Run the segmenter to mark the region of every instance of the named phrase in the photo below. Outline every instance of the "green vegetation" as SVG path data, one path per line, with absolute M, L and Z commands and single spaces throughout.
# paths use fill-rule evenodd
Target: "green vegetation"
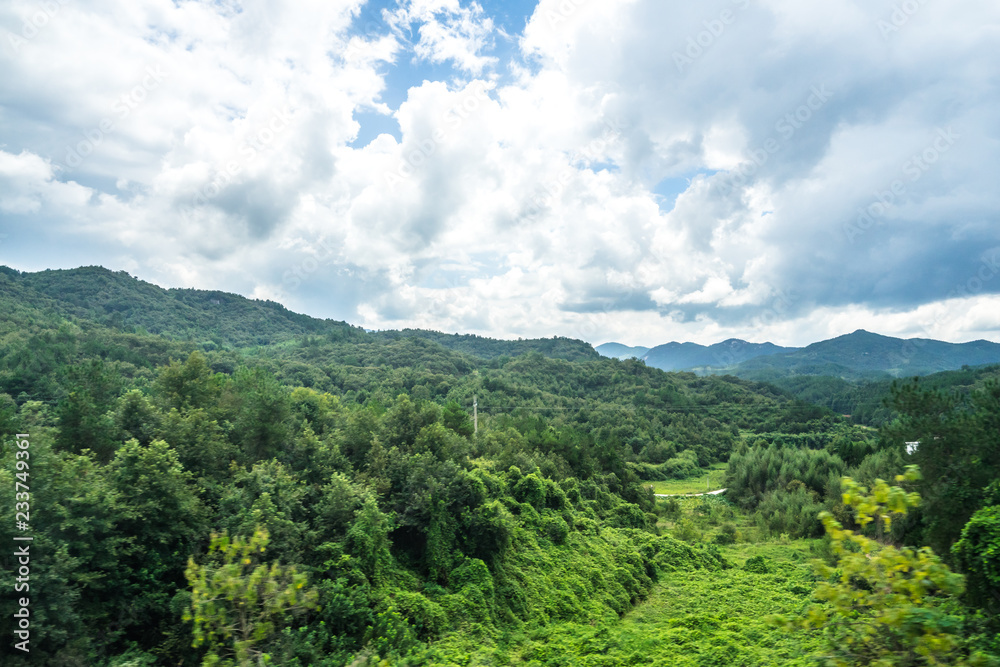
M 652 488 L 655 494 L 662 495 L 675 495 L 698 494 L 722 488 L 726 478 L 725 471 L 727 467 L 727 463 L 714 463 L 707 469 L 699 469 L 699 474 L 690 478 L 678 480 L 654 481 L 642 484 Z
M 919 505 L 919 495 L 877 480 L 871 492 L 848 478 L 843 479 L 845 505 L 855 509 L 859 532 L 847 530 L 828 512 L 822 512 L 821 518 L 837 559 L 835 568 L 819 562 L 818 571 L 821 581 L 815 593 L 816 600 L 829 604 L 812 606 L 801 623 L 804 627 L 824 634 L 831 650 L 827 661 L 840 665 L 876 665 L 882 667 L 897 665 L 942 664 L 955 654 L 961 620 L 948 612 L 947 606 L 964 588 L 962 577 L 950 571 L 931 549 L 896 548 L 864 535 L 863 530 L 873 522 L 878 535 L 890 528 L 893 515 L 905 515 L 908 508 Z M 906 475 L 897 475 L 896 482 L 919 480 L 918 468 L 911 465 Z M 974 662 L 985 660 L 985 656 L 975 655 Z
M 854 423 L 872 426 L 883 426 L 900 416 L 886 400 L 897 380 L 892 379 L 848 381 L 840 377 L 822 376 L 794 375 L 769 380 L 775 385 L 798 399 L 828 408 L 836 414 L 849 415 Z M 926 389 L 965 395 L 974 390 L 983 388 L 988 382 L 1000 381 L 1000 365 L 973 368 L 965 367 L 960 370 L 945 371 L 921 377 L 920 384 Z
M 701 570 L 663 574 L 653 594 L 644 603 L 620 621 L 593 625 L 559 624 L 534 631 L 511 655 L 511 664 L 558 666 L 676 665 L 680 666 L 721 665 L 807 665 L 809 653 L 820 650 L 821 645 L 801 632 L 791 633 L 767 623 L 768 614 L 799 612 L 814 585 L 806 561 L 810 552 L 803 543 L 791 545 L 763 544 L 724 549 L 721 553 L 736 566 L 719 571 Z M 756 558 L 768 564 L 766 573 L 744 568 L 744 563 Z
M 7 642 L 0 650 L 3 665 L 341 665 L 809 664 L 813 656 L 830 655 L 826 640 L 800 627 L 782 630 L 766 617 L 801 615 L 827 580 L 806 562 L 814 556 L 833 566 L 845 555 L 823 536 L 823 510 L 847 529 L 892 549 L 932 545 L 938 557 L 966 577 L 965 593 L 940 599 L 951 643 L 939 652 L 947 661 L 1000 652 L 997 642 L 997 387 L 986 380 L 963 394 L 902 385 L 890 397 L 897 419 L 877 432 L 766 385 L 733 378 L 664 373 L 638 362 L 599 358 L 583 343 L 561 340 L 508 342 L 425 332 L 366 332 L 340 323 L 322 322 L 232 295 L 160 288 L 92 267 L 74 272 L 0 273 L 0 305 L 9 316 L 0 326 L 0 539 L 12 544 L 18 451 L 9 434 L 30 433 L 31 507 L 31 661 Z M 915 488 L 926 501 L 877 535 L 855 510 L 846 474 L 871 487 L 916 461 L 925 475 Z M 702 492 L 706 484 L 730 488 L 724 496 L 655 498 L 649 485 L 669 493 Z M 0 586 L 12 590 L 17 571 L 10 549 L 0 556 Z M 12 638 L 14 599 L 0 600 L 0 634 Z M 210 317 L 227 296 L 232 317 Z M 904 441 L 921 440 L 917 453 L 907 454 Z M 478 424 L 470 416 L 473 395 L 479 402 Z
M 208 557 L 217 554 L 222 562 L 216 567 L 198 565 L 191 557 L 185 574 L 192 589 L 192 612 L 184 612 L 183 621 L 193 621 L 195 646 L 208 645 L 204 663 L 215 665 L 253 665 L 266 661 L 271 657 L 256 646 L 274 632 L 274 619 L 284 612 L 315 607 L 316 591 L 309 589 L 303 590 L 307 578 L 293 568 L 283 568 L 275 561 L 269 566 L 257 563 L 267 549 L 268 537 L 266 530 L 258 529 L 249 539 L 231 538 L 224 534 L 212 536 Z M 232 654 L 233 659 L 220 658 L 220 654 Z

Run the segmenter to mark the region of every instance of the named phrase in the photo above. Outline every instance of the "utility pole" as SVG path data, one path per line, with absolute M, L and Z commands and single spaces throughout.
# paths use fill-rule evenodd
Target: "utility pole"
M 477 401 L 477 397 L 478 396 L 474 395 L 474 401 L 473 405 L 474 413 L 474 434 L 478 434 L 478 414 L 477 410 L 478 406 Z

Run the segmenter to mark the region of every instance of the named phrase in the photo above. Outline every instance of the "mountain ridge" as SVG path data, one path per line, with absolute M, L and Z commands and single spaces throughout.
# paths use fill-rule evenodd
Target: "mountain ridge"
M 730 339 L 708 346 L 691 343 L 673 342 L 653 347 L 639 358 L 649 365 L 668 371 L 694 371 L 706 374 L 726 373 L 757 381 L 768 381 L 795 375 L 825 375 L 852 380 L 891 377 L 918 376 L 970 366 L 981 366 L 1000 363 L 1000 344 L 982 339 L 960 343 L 955 343 L 923 338 L 902 339 L 858 329 L 853 332 L 798 348 L 776 346 L 771 343 L 749 343 L 740 339 Z M 608 344 L 594 348 L 600 353 L 610 357 Z
M 120 271 L 95 266 L 27 272 L 0 265 L 0 291 L 15 293 L 20 301 L 64 318 L 84 319 L 125 331 L 144 331 L 174 339 L 195 341 L 205 349 L 232 347 L 241 348 L 279 344 L 309 336 L 317 336 L 331 340 L 393 340 L 403 338 L 419 338 L 435 342 L 446 348 L 486 359 L 537 352 L 546 357 L 571 360 L 601 357 L 590 344 L 583 341 L 561 337 L 515 340 L 494 339 L 468 334 L 452 334 L 416 329 L 367 331 L 343 321 L 318 318 L 295 312 L 274 301 L 255 299 L 224 291 L 161 287 Z
M 623 360 L 633 358 L 641 359 L 651 348 L 642 346 L 629 346 L 615 342 L 608 342 L 594 347 L 600 355 Z
M 770 342 L 760 343 L 753 343 L 737 338 L 730 338 L 720 342 L 707 346 L 696 343 L 674 341 L 649 348 L 640 346 L 632 347 L 613 342 L 598 345 L 594 348 L 602 355 L 621 359 L 634 358 L 642 360 L 648 365 L 667 371 L 720 367 L 727 367 L 755 357 L 800 349 L 778 346 Z
M 762 380 L 791 375 L 829 375 L 852 379 L 879 377 L 902 377 L 926 375 L 942 371 L 957 370 L 965 366 L 979 366 L 1000 363 L 1000 344 L 980 339 L 962 343 L 955 343 L 923 338 L 902 339 L 858 329 L 853 332 L 811 344 L 796 351 L 748 360 L 729 370 L 739 376 L 748 379 Z
M 584 341 L 560 337 L 519 340 L 494 339 L 470 334 L 453 334 L 417 329 L 387 330 L 370 332 L 346 322 L 295 313 L 277 302 L 252 299 L 225 291 L 159 287 L 123 272 L 95 266 L 33 272 L 22 272 L 0 265 L 0 290 L 17 294 L 20 300 L 62 317 L 86 319 L 122 330 L 143 331 L 197 343 L 206 349 L 271 345 L 315 335 L 332 340 L 389 340 L 418 337 L 446 348 L 486 359 L 517 356 L 531 352 L 566 360 L 593 359 L 603 356 L 624 359 L 635 357 L 652 367 L 667 371 L 692 371 L 702 374 L 729 374 L 758 382 L 802 375 L 826 375 L 851 380 L 912 376 L 1000 363 L 1000 344 L 984 340 L 956 343 L 920 338 L 902 339 L 858 329 L 853 332 L 798 348 L 731 338 L 711 345 L 675 341 L 650 348 L 607 343 L 594 347 Z

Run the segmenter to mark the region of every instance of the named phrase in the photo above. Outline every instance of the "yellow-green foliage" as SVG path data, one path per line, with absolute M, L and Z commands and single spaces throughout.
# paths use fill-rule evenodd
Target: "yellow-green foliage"
M 499 565 L 493 579 L 480 561 L 471 561 L 451 574 L 452 588 L 459 591 L 436 598 L 456 626 L 453 632 L 407 658 L 405 665 L 500 664 L 511 650 L 504 639 L 512 632 L 536 632 L 538 628 L 590 627 L 614 623 L 654 589 L 654 581 L 664 572 L 718 572 L 729 565 L 715 548 L 692 547 L 670 537 L 658 537 L 636 529 L 601 528 L 600 532 L 570 532 L 564 544 L 555 544 L 522 527 L 517 527 L 509 557 Z
M 945 605 L 963 591 L 963 578 L 949 569 L 930 548 L 900 548 L 865 535 L 864 528 L 874 523 L 880 534 L 889 529 L 893 515 L 900 515 L 919 503 L 919 496 L 879 479 L 870 491 L 846 477 L 842 479 L 843 503 L 855 509 L 857 522 L 862 530 L 857 532 L 845 529 L 830 513 L 823 512 L 820 516 L 837 560 L 836 568 L 817 562 L 816 569 L 822 580 L 814 596 L 827 604 L 811 606 L 804 618 L 794 624 L 824 633 L 827 643 L 823 660 L 828 666 L 875 665 L 881 667 L 910 665 L 967 664 L 957 655 L 960 627 L 959 619 L 949 614 Z M 909 466 L 906 474 L 895 477 L 897 482 L 912 482 L 920 479 L 916 466 Z
M 804 555 L 806 544 L 801 542 L 790 547 L 774 545 L 748 545 L 724 551 L 730 560 L 744 559 L 748 553 L 764 557 L 777 564 L 772 573 L 758 574 L 739 568 L 719 569 L 695 568 L 663 573 L 648 598 L 621 619 L 607 618 L 593 622 L 559 622 L 531 629 L 526 638 L 503 655 L 508 662 L 476 661 L 477 656 L 465 664 L 505 664 L 535 667 L 616 667 L 622 665 L 688 667 L 746 665 L 779 665 L 783 667 L 809 664 L 808 655 L 818 644 L 801 631 L 785 632 L 765 623 L 767 614 L 782 612 L 795 613 L 801 608 L 812 589 L 811 576 Z
M 194 621 L 194 646 L 206 645 L 208 650 L 202 665 L 237 665 L 266 664 L 268 657 L 257 648 L 274 632 L 274 620 L 283 613 L 315 606 L 317 592 L 305 588 L 306 575 L 298 573 L 295 567 L 283 567 L 276 562 L 269 566 L 259 561 L 269 540 L 266 530 L 258 529 L 251 537 L 244 539 L 225 534 L 212 536 L 210 553 L 216 553 L 222 562 L 217 565 L 200 565 L 190 558 L 185 574 L 192 589 L 192 607 L 184 616 L 185 621 Z

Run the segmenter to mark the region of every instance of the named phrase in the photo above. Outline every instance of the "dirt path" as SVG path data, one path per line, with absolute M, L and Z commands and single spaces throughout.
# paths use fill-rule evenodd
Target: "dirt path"
M 653 494 L 657 497 L 693 497 L 709 495 L 718 495 L 724 493 L 727 489 L 724 488 L 713 491 L 701 493 L 683 494 Z

